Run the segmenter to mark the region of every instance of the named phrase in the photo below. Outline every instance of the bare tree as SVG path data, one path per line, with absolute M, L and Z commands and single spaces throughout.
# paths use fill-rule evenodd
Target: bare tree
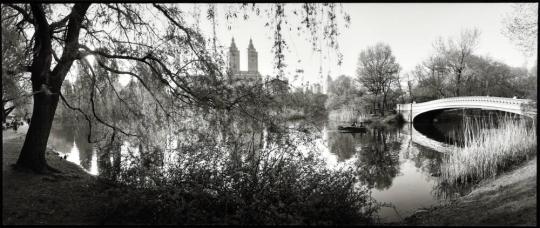
M 421 91 L 418 95 L 426 99 L 436 99 L 443 98 L 447 96 L 447 90 L 449 86 L 448 77 L 449 69 L 448 69 L 446 60 L 440 56 L 435 55 L 432 56 L 421 64 L 417 65 L 411 73 L 418 82 L 418 86 Z
M 383 116 L 387 101 L 387 97 L 394 87 L 397 81 L 397 77 L 400 70 L 400 67 L 392 53 L 390 46 L 382 43 L 379 43 L 374 46 L 371 46 L 361 52 L 359 58 L 357 70 L 357 80 L 374 96 L 380 112 Z
M 477 48 L 480 34 L 480 30 L 476 29 L 466 29 L 462 31 L 458 40 L 456 40 L 449 38 L 446 43 L 440 38 L 434 45 L 437 52 L 440 56 L 443 56 L 449 69 L 454 77 L 454 96 L 460 96 L 460 90 L 461 84 L 463 80 L 465 70 L 467 67 L 468 62 L 474 51 Z

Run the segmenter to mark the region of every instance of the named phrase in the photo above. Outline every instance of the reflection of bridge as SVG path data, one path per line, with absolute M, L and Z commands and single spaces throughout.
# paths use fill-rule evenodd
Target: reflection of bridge
M 531 102 L 531 100 L 525 99 L 518 99 L 498 97 L 470 96 L 466 97 L 461 97 L 445 98 L 421 103 L 397 104 L 396 111 L 402 114 L 404 118 L 407 122 L 413 122 L 414 119 L 421 114 L 448 109 L 454 109 L 458 108 L 463 109 L 474 109 L 495 110 L 513 113 L 533 117 L 536 115 L 536 111 L 527 107 L 527 104 Z
M 438 152 L 448 154 L 452 152 L 454 150 L 455 146 L 440 142 L 430 138 L 419 132 L 415 129 L 415 127 L 411 124 L 407 127 L 403 128 L 405 132 L 404 133 L 408 135 L 410 135 L 412 142 L 413 142 L 424 147 L 434 150 Z

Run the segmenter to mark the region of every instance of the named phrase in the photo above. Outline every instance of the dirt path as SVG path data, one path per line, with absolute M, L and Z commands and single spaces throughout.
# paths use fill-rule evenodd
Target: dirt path
M 537 225 L 537 159 L 536 157 L 522 166 L 495 179 L 487 180 L 483 182 L 469 194 L 460 198 L 453 203 L 447 205 L 435 207 L 416 214 L 406 219 L 408 225 Z
M 2 220 L 3 225 L 18 224 L 99 224 L 103 206 L 106 201 L 105 187 L 94 177 L 86 173 L 78 166 L 63 159 L 52 153 L 47 153 L 47 160 L 50 165 L 62 171 L 60 175 L 38 175 L 30 173 L 16 172 L 11 167 L 17 160 L 25 135 L 28 126 L 24 125 L 15 132 L 11 129 L 3 131 L 3 181 L 3 211 Z

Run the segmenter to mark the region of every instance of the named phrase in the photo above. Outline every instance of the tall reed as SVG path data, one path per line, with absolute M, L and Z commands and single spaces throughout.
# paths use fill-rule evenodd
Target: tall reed
M 357 122 L 362 122 L 367 119 L 367 115 L 363 114 L 357 110 L 354 109 L 349 107 L 345 107 L 347 108 L 342 108 L 338 110 L 332 110 L 330 111 L 328 116 L 330 120 L 334 121 L 343 122 L 349 122 L 351 123 L 356 121 Z
M 495 176 L 498 172 L 502 171 L 511 166 L 527 160 L 531 156 L 536 154 L 536 122 L 524 119 L 517 120 L 507 117 L 501 117 L 495 121 L 475 120 L 465 119 L 463 147 L 456 147 L 452 153 L 446 156 L 441 166 L 441 175 L 444 180 L 450 183 L 463 183 L 469 181 L 474 181 Z

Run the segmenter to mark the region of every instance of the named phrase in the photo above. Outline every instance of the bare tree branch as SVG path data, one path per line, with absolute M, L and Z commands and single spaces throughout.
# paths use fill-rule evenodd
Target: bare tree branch
M 34 24 L 35 24 L 34 18 L 24 9 L 14 4 L 5 4 L 7 5 L 19 12 L 23 17 L 23 20 L 29 23 Z

